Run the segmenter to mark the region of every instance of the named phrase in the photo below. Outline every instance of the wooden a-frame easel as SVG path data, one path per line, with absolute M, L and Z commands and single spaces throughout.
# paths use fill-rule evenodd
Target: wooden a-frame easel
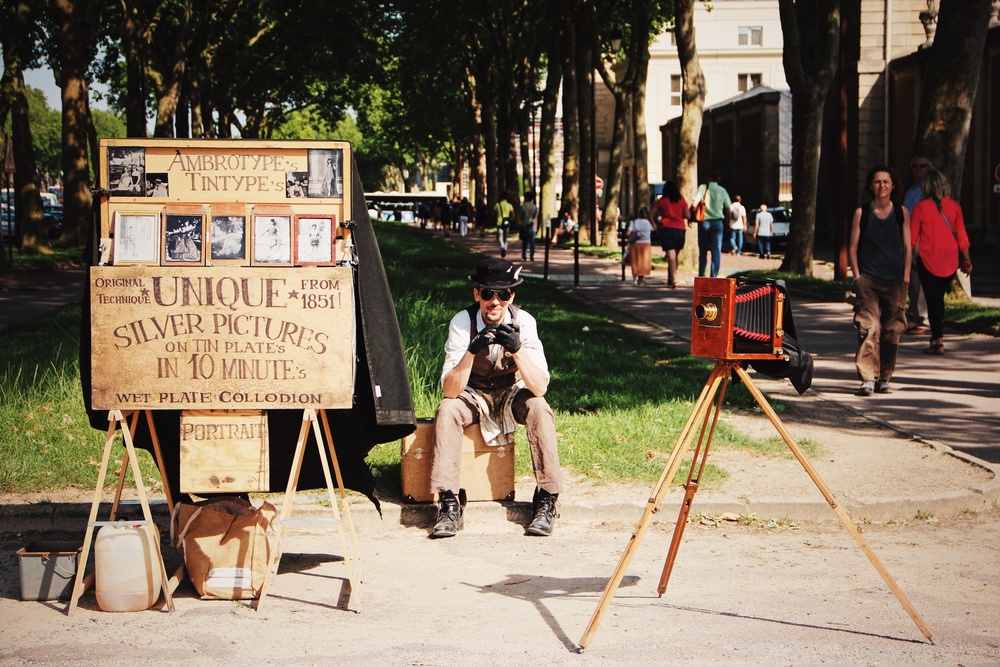
M 67 615 L 71 615 L 76 608 L 80 597 L 93 582 L 93 575 L 84 576 L 95 527 L 117 524 L 116 515 L 124 486 L 126 471 L 131 467 L 139 501 L 143 514 L 143 521 L 128 521 L 127 525 L 154 525 L 135 450 L 133 438 L 141 411 L 123 413 L 119 410 L 111 410 L 108 414 L 109 425 L 97 482 L 71 598 L 67 610 Z M 108 521 L 98 521 L 97 518 L 115 433 L 120 425 L 126 450 L 119 472 L 119 477 Z M 154 538 L 156 564 L 160 570 L 161 589 L 168 611 L 174 612 L 172 593 L 178 585 L 183 574 L 183 567 L 168 581 L 159 540 Z M 166 478 L 160 446 L 150 410 L 144 410 L 150 431 L 157 466 L 164 484 L 169 510 L 173 511 L 173 501 Z M 131 423 L 126 420 L 130 415 Z
M 579 643 L 580 652 L 589 645 L 621 582 L 652 517 L 658 510 L 685 455 L 693 440 L 697 422 L 702 422 L 699 439 L 693 455 L 684 497 L 658 587 L 660 597 L 665 592 L 696 491 L 706 463 L 712 438 L 715 431 L 729 378 L 733 372 L 740 378 L 832 508 L 924 636 L 933 643 L 930 630 L 881 562 L 785 428 L 779 418 L 738 360 L 719 359 L 693 408 L 624 552 L 604 591 Z
M 356 534 L 352 522 L 348 500 L 334 446 L 326 410 L 320 410 L 318 419 L 316 409 L 306 409 L 303 413 L 303 418 L 278 524 L 278 542 L 274 557 L 266 573 L 255 607 L 258 612 L 262 609 L 271 581 L 278 569 L 285 539 L 286 527 L 291 523 L 322 520 L 295 520 L 291 518 L 294 497 L 311 425 L 315 438 L 331 504 L 342 547 L 352 594 L 358 590 L 357 584 L 362 581 Z M 335 495 L 329 465 L 323 452 L 324 435 L 332 463 L 339 493 Z M 343 529 L 346 522 L 350 538 L 350 545 Z M 322 420 L 323 432 L 319 431 Z

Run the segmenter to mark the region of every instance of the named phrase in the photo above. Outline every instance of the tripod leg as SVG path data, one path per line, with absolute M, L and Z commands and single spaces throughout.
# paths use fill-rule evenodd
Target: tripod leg
M 728 369 L 723 374 L 721 385 L 718 391 L 711 425 L 706 440 L 705 435 L 708 425 L 708 414 L 706 414 L 698 444 L 693 454 L 687 482 L 685 486 L 685 496 L 681 506 L 668 553 L 657 589 L 660 597 L 664 594 L 669 580 L 690 512 L 694 497 L 699 487 L 700 482 L 708 457 L 711 443 L 716 429 L 728 382 Z M 694 475 L 697 467 L 697 476 Z
M 705 385 L 679 438 L 649 499 L 635 530 L 601 596 L 598 606 L 595 610 L 579 643 L 580 649 L 585 649 L 592 639 L 613 597 L 623 578 L 653 514 L 657 512 L 670 484 L 693 438 L 693 425 L 704 418 L 726 371 L 724 362 L 719 361 Z
M 737 366 L 736 371 L 797 459 L 865 554 L 898 600 L 925 637 L 933 643 L 931 632 L 901 589 L 896 583 L 849 517 L 784 427 L 779 418 L 745 370 Z

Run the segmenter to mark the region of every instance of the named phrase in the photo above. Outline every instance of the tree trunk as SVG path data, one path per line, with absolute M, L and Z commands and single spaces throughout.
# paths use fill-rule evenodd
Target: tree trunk
M 975 104 L 982 60 L 989 20 L 993 10 L 991 0 L 941 0 L 936 33 L 927 57 L 929 64 L 924 78 L 914 151 L 926 153 L 947 177 L 951 185 L 952 196 L 957 198 L 960 192 L 972 114 Z
M 562 99 L 564 152 L 563 167 L 562 200 L 560 211 L 569 211 L 573 219 L 579 222 L 579 168 L 580 142 L 577 98 L 578 88 L 577 74 L 574 59 L 576 49 L 574 31 L 568 26 L 563 37 L 563 94 Z
M 90 183 L 87 144 L 87 133 L 90 122 L 88 115 L 88 90 L 85 74 L 95 48 L 96 36 L 104 4 L 98 0 L 52 0 L 51 17 L 57 35 L 62 109 L 62 161 L 64 192 L 64 215 L 63 238 L 68 244 L 82 245 L 90 233 L 92 221 Z
M 637 56 L 635 80 L 635 89 L 632 101 L 633 118 L 635 139 L 634 146 L 636 165 L 637 200 L 639 206 L 649 206 L 651 198 L 649 186 L 648 165 L 648 146 L 645 115 L 646 83 L 648 72 L 649 53 L 648 42 L 644 42 Z
M 815 234 L 819 165 L 822 146 L 822 124 L 825 97 L 836 72 L 839 61 L 840 0 L 811 0 L 807 2 L 791 0 L 778 0 L 784 41 L 783 65 L 792 95 L 792 123 L 793 203 L 796 219 L 790 230 L 787 249 L 780 270 L 811 277 Z
M 702 117 L 706 92 L 706 83 L 697 53 L 693 20 L 694 0 L 679 0 L 676 5 L 676 24 L 675 33 L 679 58 L 682 70 L 682 112 L 676 173 L 676 180 L 681 193 L 689 203 L 692 199 L 698 184 L 698 150 L 702 125 Z M 697 254 L 696 243 L 691 242 L 695 234 L 689 233 L 684 248 L 679 254 L 679 263 L 693 265 Z
M 146 123 L 146 61 L 141 34 L 144 28 L 141 24 L 136 6 L 123 0 L 119 3 L 123 15 L 122 36 L 122 47 L 126 68 L 125 110 L 127 136 L 141 138 L 147 136 Z
M 28 114 L 28 104 L 23 76 L 24 65 L 28 62 L 32 46 L 30 42 L 30 26 L 36 19 L 30 3 L 22 1 L 3 10 L 4 25 L 0 30 L 0 41 L 3 47 L 4 70 L 0 85 L 0 110 L 0 129 L 6 125 L 6 109 L 10 110 L 14 161 L 16 172 L 14 195 L 9 203 L 16 208 L 17 220 L 20 224 L 20 252 L 47 254 L 51 252 L 44 220 L 40 193 L 40 181 L 36 163 L 31 130 Z M 7 174 L 2 174 L 4 188 L 8 187 Z M 14 244 L 15 240 L 11 238 L 8 243 Z M 5 148 L 0 142 L 0 149 Z
M 555 151 L 554 147 L 556 114 L 558 105 L 559 91 L 562 81 L 562 65 L 558 41 L 554 40 L 548 54 L 548 69 L 542 104 L 539 137 L 539 157 L 540 164 L 539 185 L 540 193 L 539 200 L 541 229 L 545 229 L 552 219 L 558 216 L 558 208 L 554 176 L 555 172 Z

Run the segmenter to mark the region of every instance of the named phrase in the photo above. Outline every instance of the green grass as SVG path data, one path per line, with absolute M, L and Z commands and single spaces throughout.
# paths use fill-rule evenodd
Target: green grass
M 536 317 L 553 378 L 547 396 L 556 414 L 561 460 L 567 472 L 602 484 L 620 481 L 649 482 L 657 478 L 711 370 L 712 361 L 686 355 L 681 348 L 656 344 L 591 311 L 569 292 L 550 283 L 530 279 L 518 290 L 517 301 Z M 0 348 L 0 428 L 4 434 L 0 447 L 0 492 L 44 491 L 67 487 L 94 488 L 106 433 L 88 425 L 80 389 L 78 356 L 80 307 L 72 305 L 4 333 L 5 345 Z M 431 417 L 440 398 L 439 378 L 448 323 L 453 314 L 472 302 L 472 290 L 468 278 L 477 257 L 436 237 L 420 233 L 406 225 L 380 221 L 375 228 L 400 323 L 417 417 Z M 720 423 L 712 448 L 739 447 L 767 456 L 789 456 L 786 445 L 777 437 L 757 441 Z M 379 488 L 394 493 L 399 489 L 399 442 L 377 445 L 367 459 L 376 474 Z M 743 386 L 728 388 L 725 410 L 758 413 L 759 409 Z M 522 429 L 515 441 L 517 473 L 530 475 L 530 458 Z M 724 479 L 726 472 L 710 463 L 702 483 L 710 487 Z M 145 480 L 159 478 L 146 451 L 139 451 Z M 809 456 L 819 450 L 813 443 L 799 443 Z M 687 475 L 682 467 L 679 482 Z

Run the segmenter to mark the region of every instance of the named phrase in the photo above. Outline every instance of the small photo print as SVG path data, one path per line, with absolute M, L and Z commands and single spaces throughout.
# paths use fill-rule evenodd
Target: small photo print
M 158 264 L 159 260 L 160 228 L 160 217 L 158 213 L 136 213 L 116 212 L 114 228 L 114 264 Z
M 247 264 L 246 216 L 212 216 L 210 231 L 211 237 L 209 258 L 211 263 L 226 263 Z
M 145 149 L 141 147 L 108 147 L 107 152 L 109 176 L 109 188 L 112 196 L 131 196 L 138 197 L 145 196 Z
M 168 173 L 146 173 L 145 197 L 169 197 Z
M 332 265 L 334 261 L 333 237 L 334 229 L 334 218 L 330 216 L 323 217 L 300 216 L 296 217 L 296 265 Z
M 343 149 L 309 149 L 308 154 L 308 168 L 309 180 L 308 197 L 315 198 L 336 198 L 343 197 Z
M 262 215 L 254 217 L 254 239 L 253 264 L 268 265 L 290 265 L 292 260 L 291 253 L 291 216 L 280 216 Z
M 203 217 L 196 215 L 173 215 L 167 214 L 165 220 L 165 228 L 164 265 L 203 265 Z
M 286 172 L 286 198 L 304 198 L 308 197 L 309 178 L 309 172 Z

